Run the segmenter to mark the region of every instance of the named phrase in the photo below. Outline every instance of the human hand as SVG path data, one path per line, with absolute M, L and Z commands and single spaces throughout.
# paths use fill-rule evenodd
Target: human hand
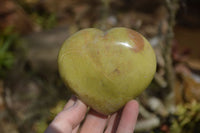
M 78 133 L 76 132 L 85 133 L 133 133 L 134 129 L 137 120 L 138 112 L 139 108 L 138 110 L 139 105 L 138 105 L 137 101 L 133 100 L 130 101 L 124 106 L 123 111 L 119 111 L 115 113 L 110 116 L 106 116 L 98 113 L 93 110 L 89 111 L 86 117 L 85 116 L 87 112 L 87 107 L 83 102 L 78 99 L 74 97 L 72 97 L 67 103 L 64 108 L 55 118 L 50 124 L 48 128 L 46 129 L 45 133 Z M 80 125 L 84 118 L 85 118 L 85 120 L 83 124 L 80 129 Z

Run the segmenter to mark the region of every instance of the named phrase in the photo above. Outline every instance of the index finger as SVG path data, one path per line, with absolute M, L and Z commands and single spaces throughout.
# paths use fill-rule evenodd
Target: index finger
M 136 100 L 132 100 L 128 102 L 125 106 L 121 115 L 121 118 L 117 129 L 117 133 L 133 133 L 137 119 L 139 110 L 139 106 Z

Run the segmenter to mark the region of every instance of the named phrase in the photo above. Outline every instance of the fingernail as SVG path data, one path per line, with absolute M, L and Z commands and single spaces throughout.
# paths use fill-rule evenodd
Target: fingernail
M 76 104 L 77 100 L 77 97 L 73 95 L 72 95 L 70 99 L 68 101 L 63 110 L 66 110 L 72 107 Z
M 73 101 L 77 101 L 77 97 L 74 95 L 72 95 L 70 99 L 75 100 Z

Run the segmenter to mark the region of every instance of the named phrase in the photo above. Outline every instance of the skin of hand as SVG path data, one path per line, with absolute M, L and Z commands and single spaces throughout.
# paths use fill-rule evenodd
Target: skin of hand
M 132 133 L 134 132 L 134 128 L 136 123 L 139 109 L 139 106 L 136 100 L 132 100 L 128 102 L 127 103 L 124 107 L 123 110 L 121 110 L 109 116 L 106 116 L 98 113 L 93 110 L 90 110 L 87 114 L 87 105 L 86 105 L 81 101 L 75 97 L 73 96 L 67 103 L 64 108 L 54 119 L 50 124 L 46 130 L 45 133 L 78 133 L 76 132 L 83 133 Z M 84 120 L 84 122 L 80 129 L 80 125 L 83 120 Z

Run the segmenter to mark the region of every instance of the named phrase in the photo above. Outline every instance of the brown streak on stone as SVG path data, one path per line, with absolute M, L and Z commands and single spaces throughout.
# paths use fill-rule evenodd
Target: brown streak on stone
M 132 38 L 130 39 L 134 42 L 135 46 L 134 44 L 133 48 L 131 48 L 133 51 L 137 53 L 138 52 L 139 52 L 144 49 L 144 40 L 142 36 L 138 33 L 132 30 L 128 30 L 128 34 L 129 38 Z
M 115 68 L 114 72 L 113 70 L 113 73 L 120 74 L 120 70 L 118 68 Z

